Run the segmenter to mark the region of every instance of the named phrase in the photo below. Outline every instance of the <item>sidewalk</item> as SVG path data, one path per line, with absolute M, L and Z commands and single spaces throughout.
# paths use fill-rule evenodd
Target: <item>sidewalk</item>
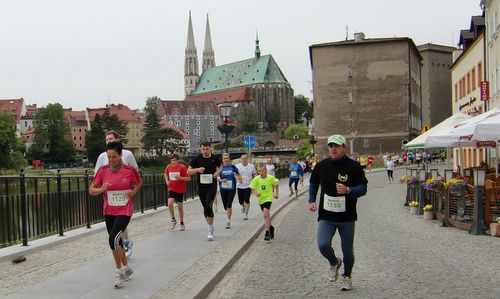
M 191 201 L 185 204 L 186 231 L 181 233 L 178 229 L 169 231 L 169 214 L 164 207 L 140 217 L 134 216 L 129 226 L 131 236 L 135 243 L 134 252 L 130 260 L 135 272 L 131 280 L 126 283 L 123 288 L 117 290 L 113 288 L 114 264 L 107 241 L 107 234 L 102 224 L 93 226 L 91 230 L 84 229 L 79 232 L 68 232 L 66 237 L 52 237 L 30 242 L 30 248 L 19 247 L 0 249 L 0 256 L 24 254 L 27 258 L 26 262 L 14 265 L 9 260 L 0 262 L 0 293 L 7 298 L 116 298 L 120 297 L 143 298 L 157 297 L 184 298 L 203 297 L 245 250 L 255 237 L 261 237 L 263 222 L 256 198 L 252 197 L 248 222 L 244 220 L 236 197 L 233 203 L 232 229 L 228 230 L 224 229 L 226 216 L 219 198 L 219 208 L 215 216 L 215 239 L 212 243 L 206 240 L 207 227 L 202 214 L 202 207 L 198 200 Z M 288 180 L 280 180 L 280 199 L 274 201 L 271 211 L 273 215 L 293 200 L 288 197 Z M 304 186 L 299 187 L 299 192 L 307 192 L 308 175 L 304 180 Z

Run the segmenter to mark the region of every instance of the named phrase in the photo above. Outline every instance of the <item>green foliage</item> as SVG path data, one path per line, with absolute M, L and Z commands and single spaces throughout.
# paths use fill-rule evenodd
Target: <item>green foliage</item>
M 238 129 L 240 132 L 251 133 L 257 131 L 258 127 L 258 116 L 257 111 L 254 107 L 250 106 L 245 108 L 241 110 L 241 116 L 238 121 Z
M 277 125 L 280 121 L 281 117 L 281 110 L 279 106 L 280 105 L 274 104 L 269 109 L 266 114 L 266 119 L 268 123 L 268 131 L 276 131 L 277 127 Z
M 96 122 L 100 124 L 105 132 L 109 130 L 113 130 L 117 132 L 118 132 L 121 137 L 122 143 L 126 144 L 126 139 L 125 141 L 123 137 L 125 137 L 128 132 L 128 129 L 125 121 L 120 120 L 116 114 L 111 114 L 110 109 L 108 106 L 105 111 L 102 115 L 96 115 L 94 122 Z
M 145 129 L 156 129 L 161 127 L 160 123 L 161 119 L 158 115 L 156 111 L 159 103 L 160 102 L 160 98 L 156 96 L 152 96 L 154 97 L 148 97 L 146 101 L 146 105 L 144 109 L 145 115 Z
M 300 124 L 304 123 L 304 118 L 306 121 L 306 125 L 309 125 L 310 120 L 312 119 L 314 114 L 313 109 L 313 108 L 309 99 L 303 95 L 299 94 L 294 96 L 294 103 L 295 119 L 295 123 Z
M 307 142 L 300 145 L 299 146 L 297 150 L 297 155 L 299 158 L 300 159 L 307 159 L 305 158 L 313 153 L 313 148 L 311 144 Z
M 70 136 L 70 130 L 68 125 L 65 121 L 63 107 L 57 103 L 55 104 L 48 104 L 46 107 L 40 108 L 35 117 L 34 122 L 34 143 L 30 149 L 30 156 L 34 159 L 40 159 L 46 162 L 67 162 L 74 161 L 75 152 L 73 144 L 71 140 L 66 136 Z
M 6 112 L 1 112 L 0 115 L 0 169 L 16 169 L 26 164 L 26 162 L 21 152 L 21 147 L 20 142 L 16 135 L 16 124 L 14 119 L 11 115 Z
M 104 130 L 100 122 L 93 122 L 91 125 L 91 129 L 86 133 L 86 137 L 85 141 L 88 160 L 95 164 L 99 155 L 106 150 L 105 134 Z
M 289 126 L 285 131 L 285 138 L 291 140 L 289 139 L 294 139 L 294 136 L 298 136 L 299 139 L 303 139 L 308 137 L 309 135 L 309 128 L 306 126 L 298 124 L 296 124 Z

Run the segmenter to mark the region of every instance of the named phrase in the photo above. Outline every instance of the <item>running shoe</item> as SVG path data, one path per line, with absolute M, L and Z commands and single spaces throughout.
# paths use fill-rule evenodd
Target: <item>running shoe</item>
M 264 240 L 266 241 L 270 241 L 270 232 L 268 231 L 265 232 Z
M 181 222 L 180 225 L 180 231 L 185 231 L 185 226 L 183 222 Z
M 177 223 L 176 219 L 172 218 L 170 224 L 171 225 L 170 228 L 172 230 L 174 230 Z
M 213 230 L 214 232 L 213 227 L 209 227 L 208 235 L 207 236 L 207 240 L 209 241 L 213 241 L 214 237 L 213 232 Z
M 230 220 L 227 220 L 226 225 L 227 226 L 224 228 L 229 229 L 231 228 Z
M 342 275 L 341 282 L 341 291 L 348 291 L 352 290 L 352 281 L 351 277 L 346 276 Z
M 291 198 L 294 194 L 293 190 L 292 192 L 291 190 L 289 195 Z
M 130 265 L 127 265 L 127 266 L 123 268 L 123 275 L 124 281 L 128 281 L 130 278 L 130 277 L 134 272 L 132 268 L 131 269 Z
M 244 218 L 244 220 L 248 220 L 248 213 L 245 213 L 243 220 Z
M 123 271 L 121 270 L 123 269 L 116 269 L 115 274 L 115 280 L 114 287 L 116 288 L 120 288 L 123 284 L 125 281 L 125 276 Z
M 244 205 L 242 205 L 241 210 L 242 213 L 245 213 L 245 209 Z
M 334 282 L 338 280 L 339 274 L 339 270 L 342 264 L 342 260 L 341 259 L 337 257 L 337 264 L 330 267 L 329 274 L 329 280 L 332 282 Z
M 271 225 L 269 233 L 270 239 L 274 239 L 274 233 L 275 229 L 273 225 L 272 227 Z
M 124 244 L 125 256 L 127 258 L 129 258 L 132 254 L 133 241 L 129 239 L 125 239 L 127 240 L 124 240 Z

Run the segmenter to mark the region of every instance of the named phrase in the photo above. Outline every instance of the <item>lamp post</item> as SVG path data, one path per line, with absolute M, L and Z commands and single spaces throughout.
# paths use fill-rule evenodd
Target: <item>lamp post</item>
M 315 132 L 314 128 L 311 128 L 310 133 L 310 137 L 309 142 L 312 146 L 312 151 L 314 157 L 315 155 L 315 145 L 317 142 L 316 138 L 315 137 Z
M 426 180 L 426 170 L 424 169 L 419 169 L 418 172 L 419 187 L 420 192 L 418 209 L 417 211 L 417 215 L 423 215 L 423 207 L 425 203 L 425 193 L 424 184 Z
M 471 231 L 471 234 L 476 235 L 483 235 L 485 227 L 484 214 L 483 198 L 484 192 L 484 188 L 486 169 L 473 169 L 474 175 L 474 220 Z
M 226 98 L 223 103 L 219 106 L 222 118 L 223 118 L 223 125 L 221 126 L 222 130 L 220 129 L 221 132 L 225 134 L 225 142 L 226 152 L 230 151 L 229 150 L 228 137 L 229 132 L 231 131 L 228 119 L 230 115 L 231 111 L 231 104 L 227 102 Z

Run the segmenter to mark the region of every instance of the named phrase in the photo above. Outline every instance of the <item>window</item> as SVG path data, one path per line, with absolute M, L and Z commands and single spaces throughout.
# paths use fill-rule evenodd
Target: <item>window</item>
M 27 121 L 25 121 L 25 127 L 29 126 L 27 125 Z
M 186 121 L 185 124 L 187 126 L 189 126 L 189 121 Z
M 82 140 L 82 138 L 83 137 L 79 136 L 79 140 Z
M 82 132 L 80 128 L 79 131 L 80 134 Z
M 348 102 L 351 103 L 352 103 L 352 88 L 348 88 Z
M 476 71 L 475 66 L 471 71 L 471 84 L 472 90 L 475 90 L 476 88 Z
M 213 120 L 214 118 L 213 114 L 211 117 L 210 115 L 210 119 Z
M 482 62 L 479 62 L 477 66 L 478 78 L 478 87 L 480 87 L 481 81 L 483 80 L 482 73 L 483 75 L 482 71 L 483 73 L 482 66 Z
M 210 121 L 210 125 L 214 126 L 212 125 L 214 125 L 214 121 Z
M 77 138 L 76 137 L 75 135 L 74 138 L 75 142 Z
M 348 127 L 351 128 L 352 128 L 353 124 L 352 114 L 349 113 L 348 120 Z
M 80 147 L 82 147 L 82 144 L 80 142 Z
M 188 131 L 189 131 L 189 126 L 186 126 L 185 130 Z
M 199 126 L 200 125 L 200 121 L 197 121 L 197 125 Z
M 186 131 L 186 135 L 190 136 L 189 135 L 189 131 Z
M 195 119 L 200 120 L 200 116 L 199 115 L 195 117 L 197 118 Z
M 350 79 L 352 76 L 352 70 L 351 66 L 347 66 L 347 75 Z
M 455 102 L 459 101 L 458 100 L 458 83 L 455 83 L 455 95 L 454 99 L 455 97 Z
M 471 84 L 470 77 L 470 72 L 468 72 L 467 75 L 466 88 L 467 86 L 467 94 L 469 94 L 471 90 L 470 82 Z

